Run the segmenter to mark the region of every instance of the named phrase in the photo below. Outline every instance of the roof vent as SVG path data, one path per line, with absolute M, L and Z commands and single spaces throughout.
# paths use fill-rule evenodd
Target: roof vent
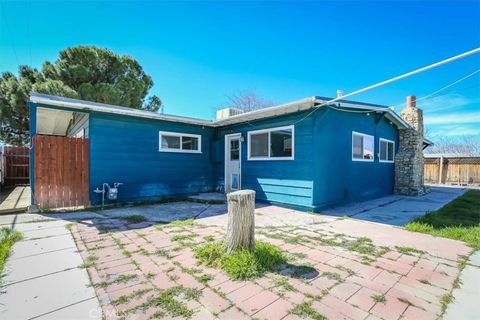
M 225 119 L 233 116 L 238 115 L 243 113 L 243 110 L 235 108 L 225 108 L 216 111 L 216 120 Z
M 337 93 L 337 98 L 339 98 L 343 96 L 343 90 L 339 89 L 335 92 Z

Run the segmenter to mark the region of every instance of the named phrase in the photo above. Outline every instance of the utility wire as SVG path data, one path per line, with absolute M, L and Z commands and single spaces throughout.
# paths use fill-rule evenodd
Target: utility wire
M 371 85 L 362 89 L 357 90 L 348 94 L 330 100 L 315 106 L 313 110 L 304 117 L 293 123 L 295 124 L 300 122 L 304 120 L 319 109 L 319 108 L 347 98 L 376 88 L 408 77 L 440 66 L 466 57 L 472 55 L 476 54 L 480 52 L 480 48 L 476 48 L 474 49 L 460 54 L 440 61 L 426 66 L 406 73 L 384 81 Z
M 480 69 L 478 69 L 473 72 L 445 86 L 437 90 L 415 100 L 418 102 L 429 98 L 463 81 L 479 73 L 480 71 Z M 402 104 L 404 103 L 394 106 L 397 107 L 404 105 Z

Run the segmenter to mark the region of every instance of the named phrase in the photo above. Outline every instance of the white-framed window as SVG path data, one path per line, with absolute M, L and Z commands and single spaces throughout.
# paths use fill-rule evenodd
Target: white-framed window
M 370 135 L 365 134 L 352 131 L 352 161 L 361 161 L 374 162 L 374 137 Z
M 174 152 L 197 153 L 201 153 L 201 135 L 182 133 L 161 131 L 159 133 L 159 151 L 164 152 Z
M 379 161 L 382 162 L 394 163 L 395 142 L 393 141 L 382 138 L 380 138 L 379 141 Z
M 294 160 L 294 125 L 290 126 L 271 128 L 262 130 L 250 131 L 248 133 L 248 160 Z

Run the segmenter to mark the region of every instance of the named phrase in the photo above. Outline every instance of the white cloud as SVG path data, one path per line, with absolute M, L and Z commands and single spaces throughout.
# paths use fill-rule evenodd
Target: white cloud
M 464 106 L 476 102 L 462 95 L 458 94 L 446 94 L 444 95 L 438 96 L 426 99 L 417 103 L 418 107 L 423 109 L 425 113 L 434 113 Z
M 480 111 L 476 112 L 452 113 L 441 114 L 439 115 L 424 115 L 424 121 L 425 125 L 431 125 L 454 124 L 459 124 L 480 123 Z
M 456 124 L 458 125 L 452 124 L 442 125 L 426 126 L 426 131 L 429 137 L 433 139 L 441 137 L 449 136 L 453 137 L 454 136 L 480 136 L 480 123 L 475 124 Z

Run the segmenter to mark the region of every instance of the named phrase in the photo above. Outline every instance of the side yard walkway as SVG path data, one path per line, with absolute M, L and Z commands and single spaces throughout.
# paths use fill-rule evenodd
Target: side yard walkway
M 3 201 L 0 202 L 0 214 L 6 214 L 10 213 L 26 211 L 27 207 L 31 204 L 31 191 L 30 186 L 18 186 L 11 190 L 8 194 Z
M 430 187 L 429 193 L 419 197 L 415 197 L 395 195 L 387 196 L 371 200 L 335 208 L 323 211 L 324 214 L 335 216 L 346 216 L 362 220 L 398 226 L 403 226 L 415 218 L 425 215 L 427 212 L 437 210 L 464 193 L 466 189 L 458 187 L 439 187 Z
M 5 319 L 102 319 L 98 301 L 85 269 L 79 268 L 83 262 L 70 231 L 67 229 L 68 221 L 50 219 L 46 220 L 40 216 L 34 215 L 21 215 L 21 223 L 12 224 L 14 215 L 0 217 L 0 226 L 13 228 L 23 233 L 24 239 L 14 245 L 12 254 L 7 261 L 5 272 L 2 276 L 2 283 L 0 295 L 0 318 Z

